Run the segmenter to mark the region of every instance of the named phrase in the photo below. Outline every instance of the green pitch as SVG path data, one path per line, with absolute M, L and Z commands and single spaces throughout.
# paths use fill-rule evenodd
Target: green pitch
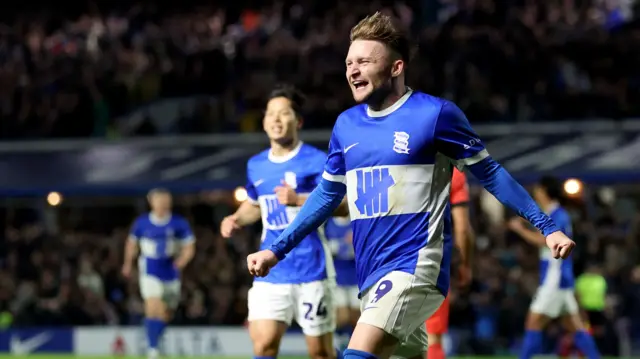
M 0 355 L 0 359 L 14 359 L 18 358 L 39 359 L 77 359 L 81 356 L 65 355 L 28 355 L 24 356 L 12 355 Z M 109 356 L 83 356 L 83 359 L 114 359 L 118 358 L 125 359 L 147 359 L 144 357 L 129 356 L 125 357 Z M 447 359 L 516 359 L 516 357 L 500 356 L 492 356 L 484 357 L 475 356 L 471 357 L 451 357 Z M 201 358 L 214 359 L 252 359 L 249 357 L 233 357 L 227 356 L 211 357 L 207 356 Z M 199 357 L 163 357 L 163 359 L 193 359 Z M 284 359 L 308 359 L 308 357 L 280 357 Z M 539 356 L 538 358 L 557 358 L 554 356 Z M 607 358 L 611 359 L 615 358 Z

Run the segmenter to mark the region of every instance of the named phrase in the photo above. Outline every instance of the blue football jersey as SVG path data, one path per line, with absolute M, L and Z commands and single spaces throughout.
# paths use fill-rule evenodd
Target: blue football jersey
M 286 206 L 279 203 L 275 194 L 275 188 L 280 185 L 283 180 L 299 194 L 309 194 L 319 183 L 326 157 L 325 153 L 309 145 L 300 142 L 298 146 L 286 156 L 280 157 L 274 156 L 269 149 L 251 158 L 247 165 L 247 173 L 248 181 L 246 187 L 249 200 L 259 205 L 261 210 L 263 227 L 261 249 L 269 248 L 272 243 L 292 221 L 301 207 Z M 254 279 L 259 281 L 294 284 L 305 283 L 335 277 L 335 273 L 329 248 L 321 231 L 315 231 L 308 236 L 284 259 L 265 277 Z
M 391 271 L 401 271 L 415 275 L 418 280 L 436 285 L 443 294 L 448 293 L 450 260 L 452 248 L 449 197 L 453 166 L 463 167 L 477 163 L 489 156 L 481 141 L 471 128 L 464 114 L 455 104 L 440 98 L 409 90 L 401 99 L 385 110 L 375 111 L 362 104 L 348 109 L 339 116 L 333 130 L 323 179 L 345 183 L 352 226 L 358 283 L 361 293 Z
M 543 287 L 549 287 L 559 289 L 569 289 L 574 287 L 575 280 L 574 279 L 572 255 L 565 259 L 554 259 L 549 248 L 545 247 L 540 249 L 540 285 Z M 572 223 L 570 215 L 565 209 L 560 206 L 555 206 L 548 214 L 562 232 L 570 238 L 573 236 L 572 229 Z
M 157 219 L 150 213 L 139 216 L 135 221 L 130 232 L 130 237 L 138 242 L 140 250 L 139 264 L 139 268 L 141 275 L 146 275 L 155 277 L 163 281 L 172 281 L 179 279 L 179 274 L 173 263 L 175 258 L 179 253 L 182 246 L 195 240 L 191 229 L 188 223 L 183 217 L 173 214 L 165 219 Z
M 339 286 L 353 286 L 357 284 L 355 257 L 353 246 L 349 237 L 352 235 L 351 225 L 349 220 L 333 217 L 327 221 L 324 228 L 326 237 L 328 241 L 333 254 L 336 273 L 336 281 Z

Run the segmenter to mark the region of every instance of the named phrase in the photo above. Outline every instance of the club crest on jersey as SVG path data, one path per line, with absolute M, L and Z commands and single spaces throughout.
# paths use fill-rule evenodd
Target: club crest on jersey
M 394 143 L 393 150 L 398 153 L 403 154 L 409 154 L 409 141 L 408 143 L 409 137 L 410 137 L 408 133 L 404 132 L 396 132 L 398 131 L 394 132 Z
M 297 182 L 296 173 L 292 172 L 285 172 L 284 176 L 284 180 L 287 185 L 295 189 L 297 186 Z

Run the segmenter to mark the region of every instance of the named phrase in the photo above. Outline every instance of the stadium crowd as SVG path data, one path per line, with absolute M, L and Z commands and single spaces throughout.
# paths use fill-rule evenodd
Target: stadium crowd
M 160 131 L 150 117 L 133 128 L 115 120 L 160 98 L 200 95 L 212 96 L 215 101 L 202 101 L 194 113 L 184 110 L 180 120 L 167 130 L 185 133 L 233 131 L 252 131 L 259 128 L 264 96 L 277 81 L 290 81 L 300 86 L 308 95 L 306 127 L 330 127 L 337 114 L 352 103 L 344 78 L 344 61 L 350 28 L 361 16 L 379 8 L 396 15 L 419 43 L 410 76 L 413 87 L 457 101 L 474 122 L 572 118 L 588 116 L 621 118 L 640 114 L 640 73 L 636 64 L 640 59 L 640 28 L 632 16 L 634 0 L 497 1 L 493 0 L 427 0 L 407 2 L 361 1 L 279 1 L 259 1 L 259 7 L 243 0 L 219 6 L 186 1 L 165 8 L 148 2 L 122 7 L 118 3 L 98 1 L 60 11 L 49 4 L 6 12 L 0 27 L 0 93 L 1 139 L 123 135 L 150 135 Z

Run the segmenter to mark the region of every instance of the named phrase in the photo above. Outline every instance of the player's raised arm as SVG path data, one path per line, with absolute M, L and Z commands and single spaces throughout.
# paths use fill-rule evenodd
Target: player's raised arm
M 138 220 L 136 220 L 132 226 L 130 233 L 126 241 L 124 251 L 124 261 L 122 269 L 122 275 L 127 279 L 131 274 L 134 262 L 138 256 L 139 251 L 139 247 L 138 243 L 139 239 L 142 235 L 142 232 Z
M 187 221 L 183 219 L 179 221 L 177 226 L 175 236 L 180 241 L 181 245 L 180 252 L 174 263 L 175 267 L 179 270 L 183 269 L 188 265 L 195 255 L 196 249 L 195 242 L 195 238 L 191 229 Z
M 435 130 L 435 138 L 438 151 L 442 153 L 453 160 L 459 168 L 467 166 L 471 172 L 483 185 L 490 192 L 502 203 L 533 224 L 546 238 L 546 243 L 552 251 L 554 257 L 566 258 L 576 244 L 563 234 L 549 217 L 544 214 L 524 188 L 499 164 L 491 158 L 478 136 L 472 129 L 464 114 L 457 106 L 450 102 L 445 102 L 442 107 Z

